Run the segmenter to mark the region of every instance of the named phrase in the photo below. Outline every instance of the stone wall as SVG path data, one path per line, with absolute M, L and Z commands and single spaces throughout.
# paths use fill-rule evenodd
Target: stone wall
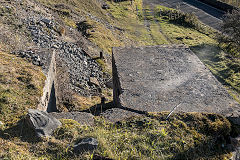
M 40 102 L 38 106 L 38 109 L 44 111 L 49 111 L 49 105 L 53 105 L 52 103 L 49 103 L 51 98 L 55 98 L 50 96 L 56 96 L 55 94 L 54 83 L 56 75 L 56 63 L 55 58 L 56 56 L 54 50 L 51 57 L 51 59 L 48 71 L 46 74 L 46 78 L 45 83 L 43 90 L 43 94 L 40 100 Z M 55 103 L 54 105 L 56 105 L 56 101 Z M 54 88 L 54 92 L 53 90 Z

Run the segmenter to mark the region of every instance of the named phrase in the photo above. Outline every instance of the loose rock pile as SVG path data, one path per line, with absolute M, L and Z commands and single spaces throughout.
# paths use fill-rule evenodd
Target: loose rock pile
M 101 92 L 101 88 L 105 88 L 105 82 L 109 79 L 109 75 L 103 73 L 101 68 L 96 61 L 91 58 L 83 49 L 77 46 L 77 44 L 63 41 L 59 39 L 59 31 L 60 25 L 52 20 L 45 18 L 36 17 L 34 18 L 30 18 L 24 21 L 28 29 L 31 33 L 31 37 L 34 43 L 41 49 L 53 49 L 56 51 L 56 55 L 59 59 L 59 62 L 64 64 L 67 68 L 70 80 L 71 89 L 80 94 L 86 96 L 97 95 Z M 19 51 L 14 53 L 24 58 L 31 60 L 34 65 L 45 66 L 44 62 L 46 59 L 46 57 L 42 57 L 32 50 L 27 51 Z M 91 77 L 97 79 L 98 83 L 91 83 Z

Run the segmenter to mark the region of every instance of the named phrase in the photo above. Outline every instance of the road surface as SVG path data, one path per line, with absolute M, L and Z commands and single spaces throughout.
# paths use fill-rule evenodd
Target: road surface
M 194 13 L 198 18 L 201 22 L 217 30 L 220 30 L 220 25 L 221 27 L 222 20 L 224 13 L 224 12 L 220 10 L 208 5 L 203 3 L 196 0 L 143 0 L 143 4 L 145 7 L 148 6 L 152 8 L 153 7 L 157 5 L 159 5 L 166 6 L 166 7 L 178 9 L 186 13 Z

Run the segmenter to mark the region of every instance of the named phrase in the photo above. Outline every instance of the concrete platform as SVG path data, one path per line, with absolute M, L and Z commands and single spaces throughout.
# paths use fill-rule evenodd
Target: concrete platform
M 175 108 L 174 112 L 201 112 L 216 113 L 239 118 L 240 105 L 230 96 L 222 85 L 212 74 L 193 52 L 188 48 L 184 46 L 144 46 L 146 47 L 113 48 L 113 73 L 114 95 L 114 102 L 116 106 L 120 108 L 122 107 L 133 112 L 152 112 L 171 111 Z

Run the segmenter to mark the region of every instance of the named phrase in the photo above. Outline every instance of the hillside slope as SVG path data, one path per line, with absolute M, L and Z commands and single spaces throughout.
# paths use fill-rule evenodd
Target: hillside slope
M 166 118 L 169 113 L 155 113 L 144 115 L 134 114 L 129 111 L 115 108 L 112 102 L 112 90 L 108 84 L 111 78 L 112 67 L 111 62 L 112 47 L 170 44 L 184 44 L 190 46 L 193 50 L 210 69 L 216 75 L 229 87 L 229 91 L 235 95 L 235 99 L 239 99 L 239 72 L 231 64 L 239 64 L 230 60 L 225 55 L 217 46 L 214 30 L 202 26 L 194 17 L 189 17 L 201 27 L 187 26 L 188 22 L 179 23 L 165 15 L 158 15 L 160 9 L 168 13 L 176 11 L 159 5 L 151 8 L 142 4 L 142 0 L 128 1 L 117 3 L 111 1 L 99 0 L 1 0 L 0 5 L 0 134 L 0 159 L 108 159 L 185 159 L 191 157 L 190 159 L 225 159 L 230 157 L 234 146 L 230 143 L 232 139 L 238 132 L 238 126 L 233 125 L 224 117 L 220 115 L 201 113 L 183 113 L 173 114 L 167 121 Z M 66 119 L 60 119 L 63 125 L 56 130 L 52 137 L 44 139 L 37 138 L 32 129 L 28 127 L 25 118 L 28 108 L 37 108 L 40 99 L 43 94 L 44 83 L 47 77 L 46 71 L 50 58 L 37 53 L 49 54 L 56 52 L 56 71 L 55 88 L 57 103 L 57 111 L 62 112 L 88 112 L 95 116 L 95 126 L 80 125 L 77 121 Z M 93 152 L 85 152 L 79 155 L 74 153 L 72 146 L 84 137 L 95 137 L 99 143 L 97 150 Z M 209 56 L 204 56 L 210 47 L 217 49 Z M 121 121 L 121 114 L 125 114 L 123 119 L 135 115 L 139 116 Z M 103 52 L 104 59 L 100 59 L 100 52 Z M 110 123 L 108 117 L 112 117 L 114 123 Z M 109 9 L 103 9 L 102 5 L 107 5 Z M 104 106 L 101 101 L 104 96 L 105 100 Z

